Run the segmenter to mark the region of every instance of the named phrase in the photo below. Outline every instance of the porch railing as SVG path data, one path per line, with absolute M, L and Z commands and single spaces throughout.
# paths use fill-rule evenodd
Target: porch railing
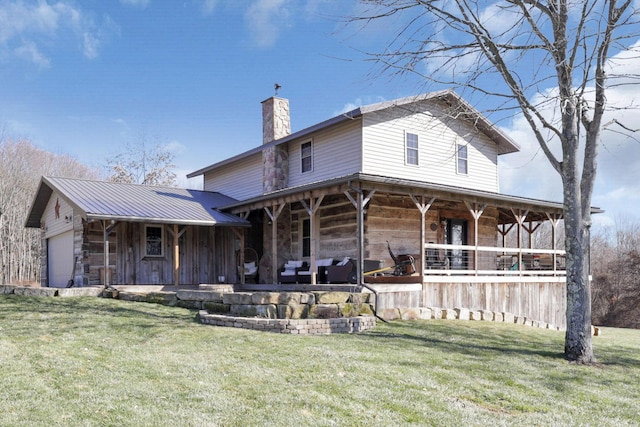
M 424 275 L 466 275 L 483 276 L 490 275 L 513 276 L 565 276 L 565 250 L 519 248 L 441 244 L 425 243 L 426 257 L 424 264 Z

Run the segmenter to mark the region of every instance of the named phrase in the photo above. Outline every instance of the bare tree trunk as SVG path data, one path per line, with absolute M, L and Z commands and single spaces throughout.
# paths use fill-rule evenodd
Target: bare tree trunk
M 568 360 L 583 363 L 593 363 L 595 359 L 592 347 L 591 332 L 591 297 L 589 277 L 590 225 L 584 224 L 579 203 L 579 198 L 565 194 L 564 203 L 565 242 L 567 258 L 566 266 L 567 306 L 567 327 L 565 337 L 565 356 Z M 572 185 L 565 185 L 565 192 L 576 194 L 579 190 L 578 180 L 572 180 Z

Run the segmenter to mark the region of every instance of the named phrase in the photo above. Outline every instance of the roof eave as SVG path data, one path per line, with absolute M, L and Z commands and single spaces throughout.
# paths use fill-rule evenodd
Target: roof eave
M 186 220 L 171 218 L 148 217 L 128 216 L 97 214 L 88 214 L 86 219 L 90 222 L 95 221 L 111 221 L 137 223 L 141 223 L 175 225 L 215 226 L 218 227 L 249 227 L 252 225 L 246 220 L 227 222 L 223 222 L 203 220 Z

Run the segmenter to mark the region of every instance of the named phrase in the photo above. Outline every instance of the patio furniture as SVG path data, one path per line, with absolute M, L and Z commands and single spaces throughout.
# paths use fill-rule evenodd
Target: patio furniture
M 298 271 L 304 269 L 308 269 L 304 261 L 293 260 L 289 260 L 284 264 L 282 268 L 278 270 L 278 283 L 298 283 Z
M 244 265 L 240 265 L 240 251 L 238 251 L 237 256 L 237 263 L 238 275 L 241 275 L 242 270 L 244 270 L 245 281 L 252 281 L 257 284 L 258 270 L 258 266 L 259 258 L 257 252 L 252 248 L 244 248 Z
M 325 259 L 316 259 L 317 277 L 317 283 L 325 283 L 327 279 L 326 278 L 326 267 L 333 265 L 333 258 L 329 258 Z M 298 270 L 298 283 L 311 283 L 311 266 L 306 263 L 306 268 Z
M 444 259 L 440 259 L 437 249 L 433 248 L 428 248 L 426 255 L 426 261 L 427 269 L 449 269 L 449 260 L 446 256 Z
M 499 255 L 498 258 L 497 262 L 497 266 L 498 270 L 510 270 L 513 265 L 517 263 L 517 261 L 513 255 Z
M 328 284 L 337 283 L 356 283 L 357 277 L 354 271 L 354 265 L 349 257 L 345 257 L 345 258 L 336 264 L 332 265 L 326 267 L 326 280 Z

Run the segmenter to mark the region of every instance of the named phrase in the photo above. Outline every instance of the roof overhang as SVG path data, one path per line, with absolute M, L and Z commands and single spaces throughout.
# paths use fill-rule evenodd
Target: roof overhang
M 357 173 L 320 182 L 280 190 L 228 205 L 220 208 L 233 213 L 240 213 L 284 203 L 290 203 L 329 194 L 338 194 L 348 191 L 370 191 L 374 190 L 388 193 L 412 196 L 418 196 L 422 195 L 440 200 L 476 203 L 483 204 L 512 212 L 516 209 L 529 212 L 528 220 L 548 220 L 547 213 L 551 213 L 561 217 L 563 210 L 563 204 L 559 202 L 548 201 L 444 185 L 368 174 Z M 593 207 L 591 213 L 603 213 L 601 209 Z

